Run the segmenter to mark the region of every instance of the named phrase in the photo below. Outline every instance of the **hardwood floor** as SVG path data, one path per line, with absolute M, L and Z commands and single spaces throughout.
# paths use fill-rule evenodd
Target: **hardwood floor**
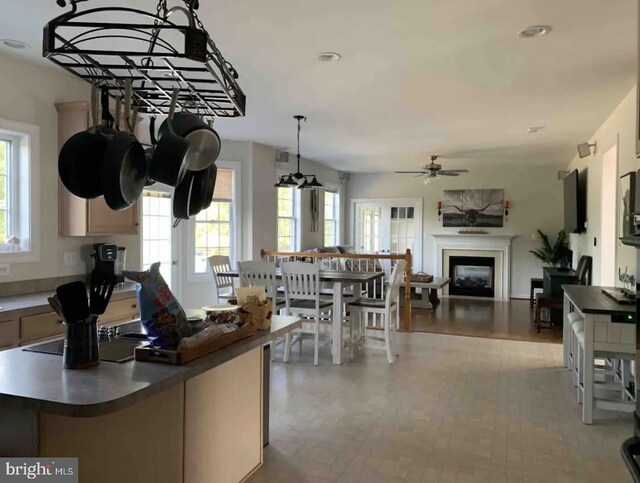
M 490 300 L 463 298 L 441 298 L 442 302 L 435 311 L 413 308 L 412 313 L 412 326 L 414 331 L 452 335 L 539 342 L 562 343 L 562 330 L 555 330 L 543 329 L 541 333 L 536 333 L 533 323 L 533 309 L 530 308 L 528 300 L 517 300 L 513 299 L 507 302 Z

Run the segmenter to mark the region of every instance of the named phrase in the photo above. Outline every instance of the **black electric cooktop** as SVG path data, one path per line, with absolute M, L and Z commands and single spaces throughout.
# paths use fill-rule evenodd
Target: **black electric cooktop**
M 118 326 L 121 335 L 114 337 L 100 338 L 99 343 L 99 356 L 101 361 L 121 363 L 129 361 L 134 359 L 134 349 L 139 346 L 145 343 L 146 339 L 140 321 L 130 322 Z M 57 339 L 28 347 L 23 349 L 25 351 L 62 355 L 64 348 L 64 339 Z

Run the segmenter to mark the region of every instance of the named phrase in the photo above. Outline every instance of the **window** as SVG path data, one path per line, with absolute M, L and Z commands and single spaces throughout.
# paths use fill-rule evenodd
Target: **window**
M 39 184 L 37 167 L 38 159 L 39 128 L 35 126 L 0 120 L 0 260 L 16 262 L 38 260 L 38 231 L 39 225 L 38 214 L 30 209 L 38 203 Z
M 324 246 L 334 246 L 338 244 L 339 232 L 339 214 L 340 210 L 339 201 L 339 195 L 337 192 L 329 190 L 325 190 L 324 195 Z
M 208 257 L 215 255 L 228 255 L 233 263 L 236 257 L 235 216 L 235 203 L 234 182 L 235 174 L 233 169 L 224 169 L 218 168 L 213 201 L 208 209 L 202 211 L 195 217 L 195 260 L 194 273 L 199 274 L 204 274 L 208 272 Z
M 161 262 L 160 272 L 167 283 L 171 288 L 171 275 L 172 249 L 171 245 L 172 211 L 171 194 L 164 192 L 144 190 L 142 200 L 142 269 L 146 270 L 155 262 Z
M 289 252 L 294 252 L 297 248 L 296 240 L 297 236 L 296 197 L 296 188 L 281 187 L 277 189 L 278 216 L 277 221 L 277 233 L 278 251 Z
M 365 205 L 358 209 L 358 229 L 356 239 L 356 245 L 361 252 L 368 253 L 375 253 L 379 251 L 380 247 L 380 232 L 381 210 L 381 206 Z

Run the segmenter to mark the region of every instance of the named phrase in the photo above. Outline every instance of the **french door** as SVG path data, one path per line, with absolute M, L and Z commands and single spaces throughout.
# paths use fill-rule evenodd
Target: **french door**
M 422 263 L 422 198 L 409 198 L 407 199 L 370 199 L 353 201 L 353 245 L 354 251 L 362 253 L 379 253 L 404 254 L 407 249 L 411 250 L 413 258 L 413 271 L 421 271 Z
M 142 233 L 141 242 L 142 270 L 148 269 L 151 264 L 160 261 L 160 272 L 174 294 L 178 296 L 179 287 L 177 274 L 178 246 L 178 231 L 172 228 L 173 222 L 171 196 L 168 192 L 149 190 L 144 190 L 142 198 Z

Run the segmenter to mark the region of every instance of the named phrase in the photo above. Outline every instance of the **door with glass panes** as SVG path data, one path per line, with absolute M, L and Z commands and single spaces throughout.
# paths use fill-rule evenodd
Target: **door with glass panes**
M 408 248 L 412 251 L 413 258 L 413 271 L 421 271 L 422 243 L 422 199 L 368 199 L 366 200 L 354 200 L 354 251 L 362 253 L 381 253 L 404 254 Z

